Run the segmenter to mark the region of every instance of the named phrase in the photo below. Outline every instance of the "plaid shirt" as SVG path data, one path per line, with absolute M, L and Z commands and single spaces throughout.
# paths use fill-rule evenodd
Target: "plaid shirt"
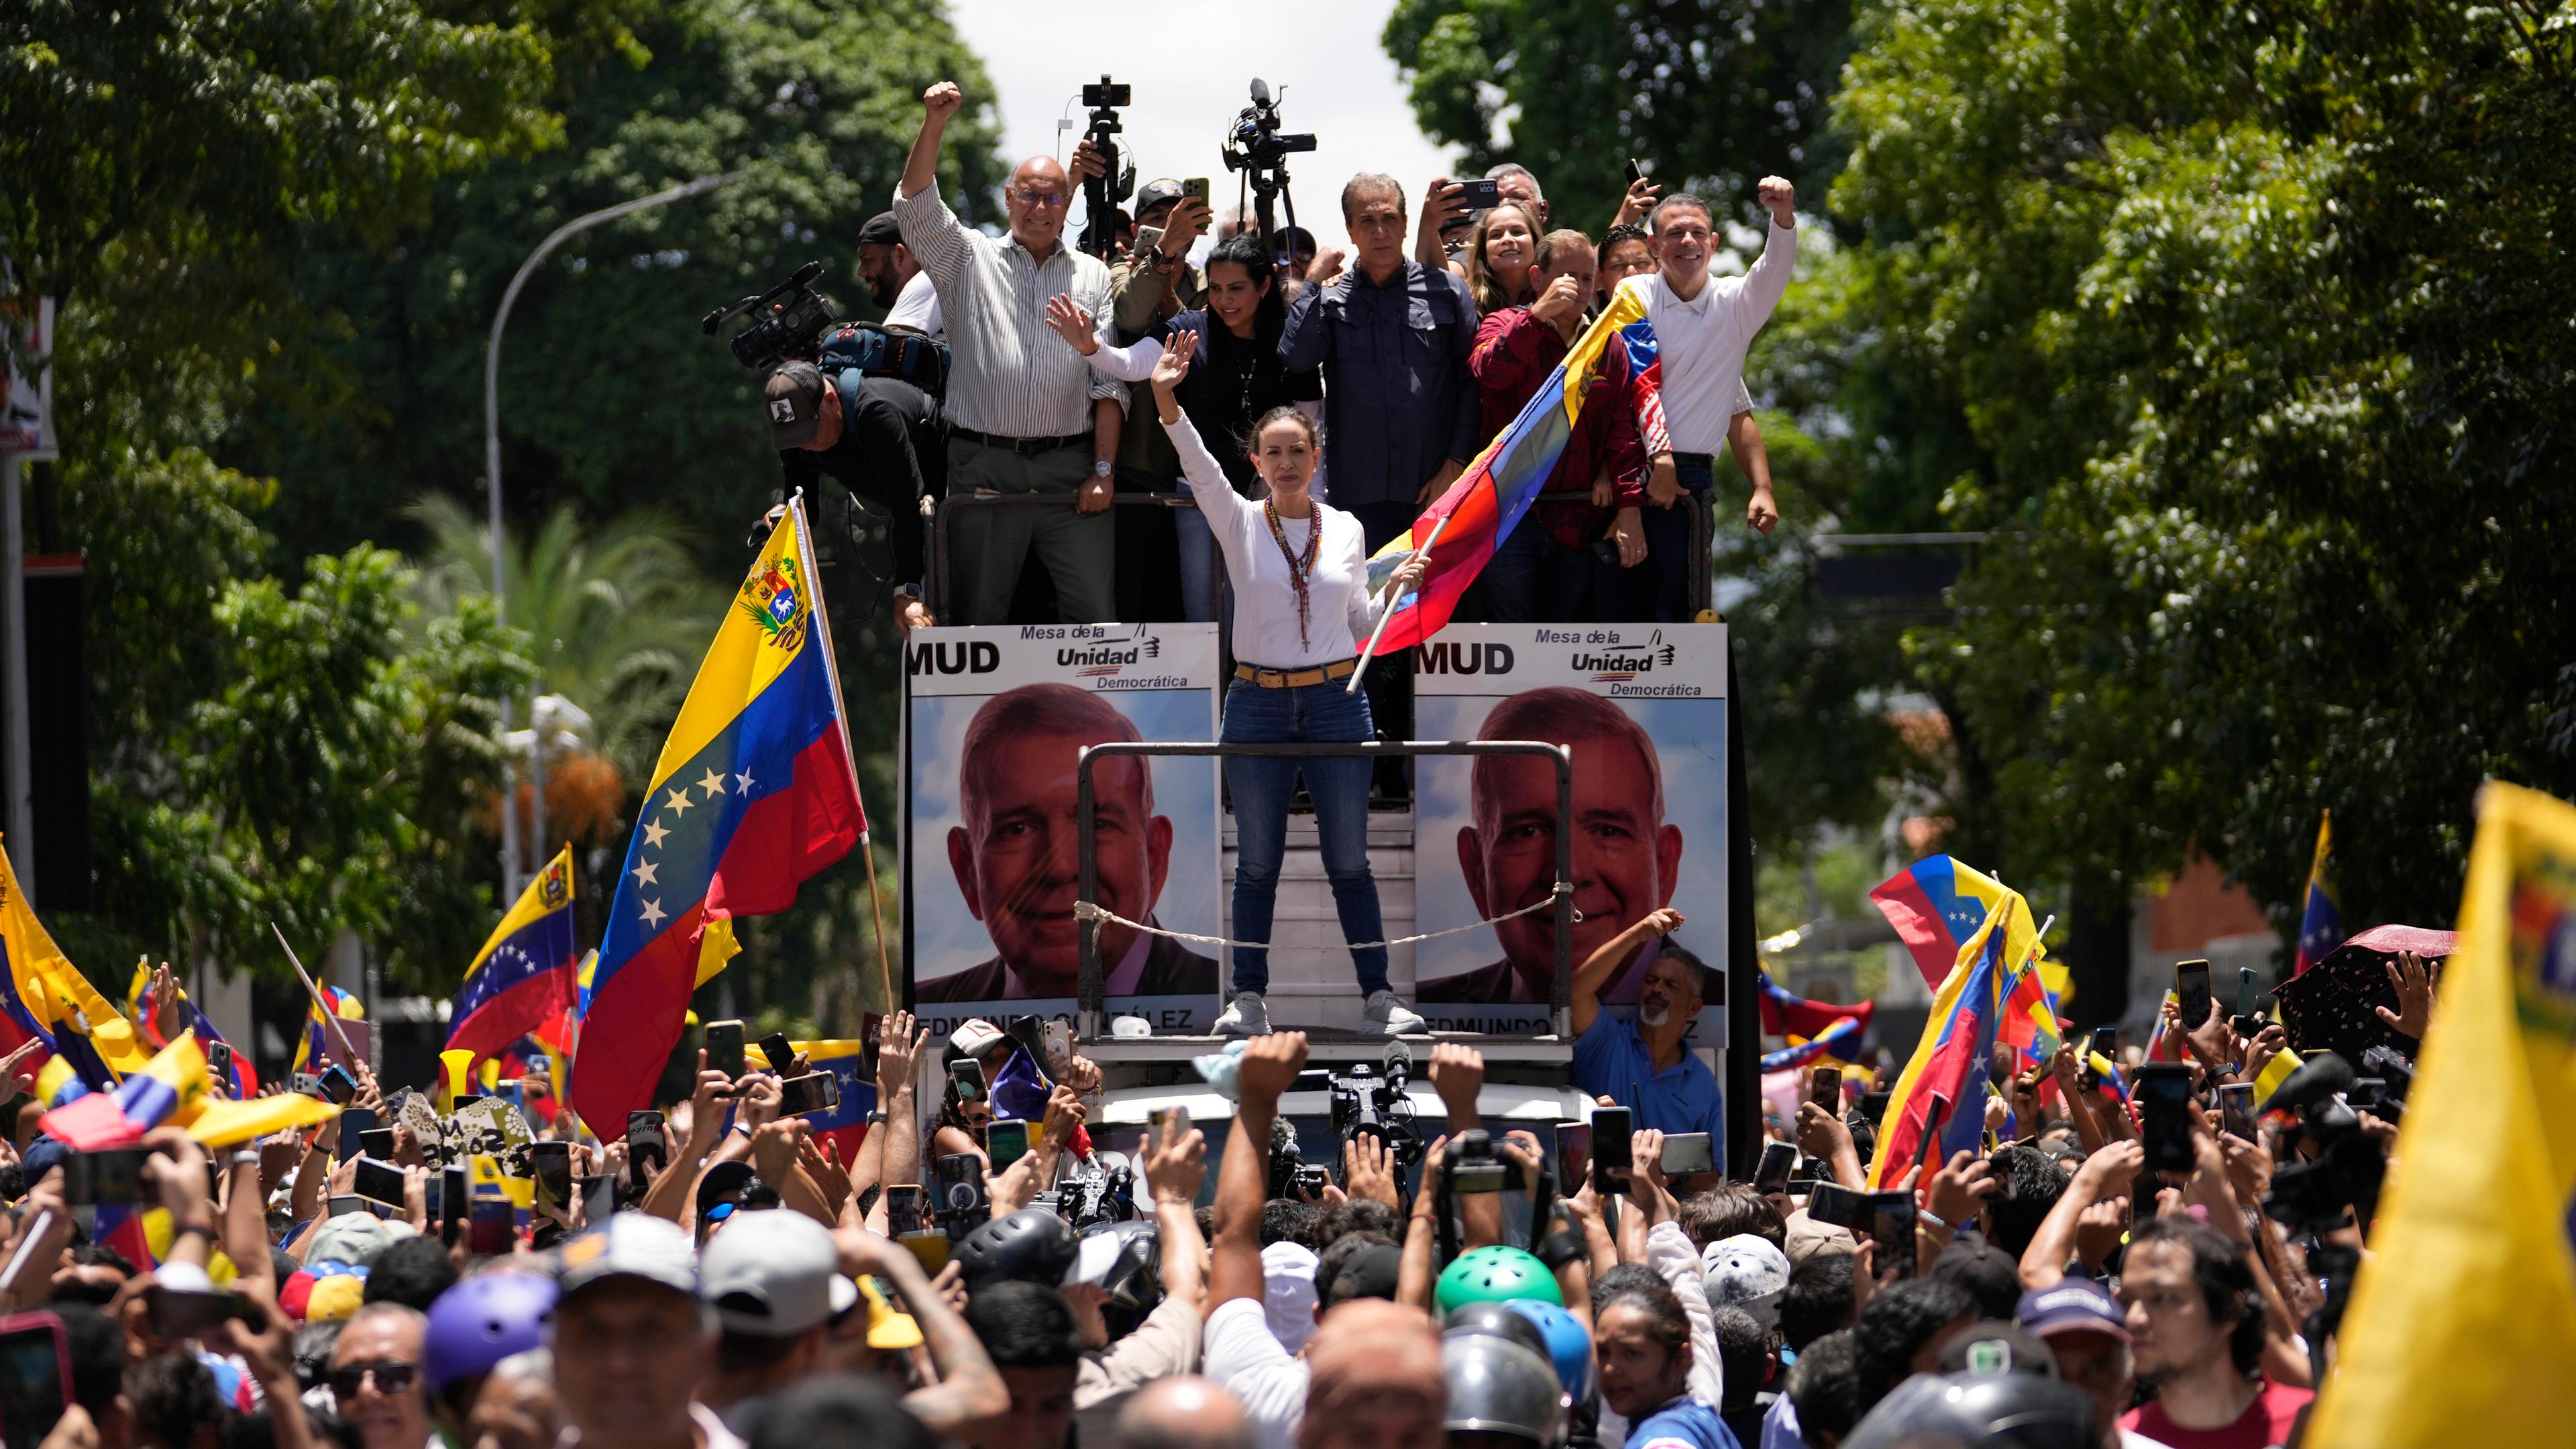
M 1544 491 L 1589 491 L 1596 476 L 1606 466 L 1615 490 L 1613 509 L 1596 508 L 1588 501 L 1539 502 L 1532 510 L 1553 539 L 1569 548 L 1582 549 L 1605 534 L 1616 508 L 1643 506 L 1646 453 L 1641 443 L 1624 339 L 1613 333 L 1588 383 L 1582 408 Z M 1568 345 L 1552 324 L 1516 306 L 1483 318 L 1471 355 L 1471 367 L 1480 388 L 1480 447 L 1508 427 L 1566 356 Z

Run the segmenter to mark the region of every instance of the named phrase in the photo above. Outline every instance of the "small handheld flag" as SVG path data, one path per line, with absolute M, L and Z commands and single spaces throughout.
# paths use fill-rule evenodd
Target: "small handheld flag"
M 535 877 L 497 925 L 469 967 L 453 1003 L 447 1047 L 494 1059 L 522 1036 L 554 1022 L 574 1003 L 576 956 L 572 858 L 569 843 Z
M 2345 937 L 2338 896 L 2330 876 L 2331 852 L 2331 810 L 2322 811 L 2304 902 L 2302 923 L 2292 975 L 2296 977 L 2316 965 L 2344 943 Z

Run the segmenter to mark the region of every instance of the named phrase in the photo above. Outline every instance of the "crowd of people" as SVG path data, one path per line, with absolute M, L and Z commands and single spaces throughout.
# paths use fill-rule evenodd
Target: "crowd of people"
M 990 236 L 961 220 L 936 185 L 945 128 L 967 97 L 947 81 L 933 86 L 892 207 L 859 233 L 858 270 L 889 331 L 928 337 L 948 349 L 943 380 L 923 386 L 894 367 L 789 362 L 771 377 L 764 400 L 792 484 L 827 473 L 890 514 L 900 623 L 1008 623 L 1025 577 L 1042 578 L 1063 623 L 1226 617 L 1211 489 L 1262 500 L 1257 423 L 1286 409 L 1310 419 L 1314 497 L 1350 519 L 1365 556 L 1403 534 L 1536 393 L 1578 334 L 1624 284 L 1642 288 L 1660 362 L 1661 396 L 1633 395 L 1614 349 L 1545 488 L 1555 496 L 1495 551 L 1460 616 L 1502 622 L 1689 620 L 1693 513 L 1713 496 L 1718 452 L 1731 454 L 1747 488 L 1746 522 L 1767 532 L 1779 516 L 1743 370 L 1747 347 L 1785 290 L 1795 253 L 1794 191 L 1777 176 L 1757 186 L 1770 231 L 1746 276 L 1714 275 L 1719 217 L 1705 200 L 1637 179 L 1599 237 L 1553 219 L 1538 177 L 1515 162 L 1491 169 L 1492 205 L 1466 181 L 1435 179 L 1415 205 L 1398 180 L 1375 172 L 1350 177 L 1338 200 L 1352 249 L 1320 247 L 1302 227 L 1262 231 L 1248 211 L 1218 221 L 1203 191 L 1171 177 L 1147 181 L 1115 218 L 1106 257 L 1076 249 L 1067 220 L 1077 193 L 1112 160 L 1086 139 L 1070 157 L 1023 160 L 1004 189 L 1005 231 Z M 959 509 L 949 544 L 949 618 L 937 619 L 919 591 L 925 563 L 919 501 L 966 494 L 1053 504 Z M 1187 361 L 1170 390 L 1216 470 L 1194 477 L 1159 411 L 1150 373 L 1167 342 Z M 1118 495 L 1184 496 L 1194 508 L 1113 510 Z M 1104 364 L 1102 342 L 1152 347 L 1128 372 Z M 1379 723 L 1395 702 L 1377 694 Z
M 974 1020 L 944 1045 L 900 1011 L 881 1024 L 867 1134 L 846 1154 L 783 1107 L 779 1073 L 699 1068 L 688 1095 L 601 1145 L 561 1118 L 580 1190 L 513 1215 L 438 1211 L 425 1121 L 364 1072 L 355 1105 L 387 1121 L 400 1194 L 369 1187 L 335 1120 L 210 1154 L 177 1126 L 150 1131 L 130 1195 L 160 1222 L 139 1262 L 104 1165 L 48 1136 L 28 1073 L 10 1078 L 1 1346 L 12 1449 L 267 1447 L 761 1449 L 1104 1449 L 1781 1449 L 2001 1443 L 2058 1449 L 2293 1445 L 2372 1213 L 2390 1098 L 2286 1083 L 2247 1121 L 2204 1106 L 2264 1074 L 2281 1029 L 2242 1038 L 2223 1013 L 2189 1029 L 2170 1012 L 2162 1040 L 2193 1092 L 2180 1144 L 2159 1141 L 2156 1111 L 2069 1048 L 2026 1074 L 1999 1060 L 1980 1149 L 1891 1164 L 1857 1095 L 1818 1078 L 1753 1183 L 1667 1167 L 1664 1108 L 1641 1103 L 1625 1154 L 1482 1116 L 1486 1063 L 1471 1045 L 1439 1043 L 1427 1074 L 1447 1117 L 1439 1131 L 1351 1131 L 1323 1172 L 1282 1153 L 1284 1096 L 1313 1089 L 1303 1033 L 1250 1039 L 1221 1086 L 1235 1101 L 1211 1184 L 1207 1133 L 1175 1110 L 1123 1141 L 1095 1125 L 1103 1074 L 1078 1054 L 1048 1058 L 1042 1120 L 1011 1123 L 972 1082 L 1022 1051 L 1008 1032 Z M 2403 987 L 2392 1042 L 2422 1032 L 2432 985 L 2420 970 Z M 48 1411 L 46 1344 L 59 1344 L 63 1383 Z

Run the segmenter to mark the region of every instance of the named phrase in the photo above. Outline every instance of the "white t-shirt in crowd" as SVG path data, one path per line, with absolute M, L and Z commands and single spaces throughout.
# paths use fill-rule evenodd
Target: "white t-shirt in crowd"
M 1269 1328 L 1262 1299 L 1240 1298 L 1226 1301 L 1207 1317 L 1203 1331 L 1204 1374 L 1237 1396 L 1258 1437 L 1260 1449 L 1294 1449 L 1308 1395 L 1310 1376 L 1306 1362 L 1289 1354 Z
M 883 324 L 889 328 L 904 327 L 920 332 L 935 340 L 944 341 L 944 322 L 935 286 L 926 272 L 917 272 L 904 286 Z

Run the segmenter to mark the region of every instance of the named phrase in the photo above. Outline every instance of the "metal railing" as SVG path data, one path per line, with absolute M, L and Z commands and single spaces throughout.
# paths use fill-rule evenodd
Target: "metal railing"
M 935 618 L 952 622 L 953 561 L 951 539 L 952 520 L 958 508 L 966 506 L 1071 506 L 1078 500 L 1074 493 L 969 493 L 921 500 L 921 508 L 930 519 L 925 561 L 924 596 Z M 1692 521 L 1687 591 L 1692 617 L 1712 606 L 1711 555 L 1714 533 L 1714 508 L 1708 498 L 1687 496 L 1675 506 L 1690 508 Z M 1111 505 L 1196 510 L 1195 498 L 1183 493 L 1116 493 Z M 1223 619 L 1222 596 L 1226 586 L 1221 558 L 1213 570 L 1210 619 Z M 1588 501 L 1589 491 L 1563 491 L 1540 494 L 1537 503 Z M 1158 622 L 1130 620 L 1086 622 Z
M 1098 941 L 1103 921 L 1082 916 L 1097 900 L 1098 885 L 1094 830 L 1094 760 L 1114 756 L 1161 756 L 1215 758 L 1254 756 L 1325 757 L 1542 755 L 1553 762 L 1556 779 L 1554 966 L 1550 1018 L 1555 1035 L 1570 1042 L 1571 934 L 1574 918 L 1571 864 L 1571 752 L 1567 746 L 1533 741 L 1290 743 L 1166 742 L 1113 741 L 1082 748 L 1077 763 L 1079 970 L 1076 1033 L 1083 1042 L 1097 1040 L 1106 1030 L 1105 975 Z M 1221 996 L 1230 983 L 1220 982 Z

